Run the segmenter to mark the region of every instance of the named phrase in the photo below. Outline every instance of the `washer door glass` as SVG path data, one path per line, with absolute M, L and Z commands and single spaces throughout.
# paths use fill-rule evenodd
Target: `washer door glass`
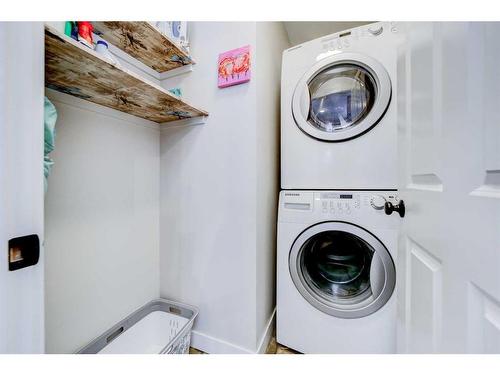
M 289 267 L 293 282 L 302 296 L 315 307 L 324 312 L 331 315 L 344 318 L 358 318 L 371 314 L 381 308 L 389 299 L 395 287 L 395 268 L 391 256 L 383 244 L 369 232 L 353 224 L 342 222 L 326 222 L 310 227 L 297 238 L 292 247 L 289 258 Z
M 324 297 L 341 303 L 346 302 L 353 303 L 353 300 L 362 300 L 370 297 L 370 266 L 374 250 L 368 243 L 351 233 L 340 231 L 324 231 L 313 236 L 302 245 L 300 257 L 300 270 L 304 279 L 311 289 Z
M 308 120 L 311 125 L 322 131 L 329 132 L 338 132 L 357 125 L 364 119 L 373 107 L 376 95 L 376 83 L 371 73 L 363 67 L 352 64 L 344 64 L 340 65 L 335 65 L 324 70 L 318 74 L 309 82 L 310 104 L 309 116 Z

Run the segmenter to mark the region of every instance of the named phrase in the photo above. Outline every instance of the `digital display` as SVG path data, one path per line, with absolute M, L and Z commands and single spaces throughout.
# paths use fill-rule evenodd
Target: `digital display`
M 354 199 L 354 194 L 347 194 L 328 192 L 322 192 L 320 195 L 320 199 L 325 200 L 345 199 Z M 358 200 L 359 198 L 359 196 L 355 196 L 357 197 Z

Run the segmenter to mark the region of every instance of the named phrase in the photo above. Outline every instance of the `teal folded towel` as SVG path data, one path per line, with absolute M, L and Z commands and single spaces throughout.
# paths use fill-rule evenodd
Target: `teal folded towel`
M 55 126 L 57 118 L 57 111 L 55 107 L 49 100 L 46 96 L 44 99 L 44 182 L 45 192 L 47 191 L 48 185 L 48 180 L 47 180 L 54 162 L 48 155 L 54 150 L 55 146 L 55 139 L 56 135 Z

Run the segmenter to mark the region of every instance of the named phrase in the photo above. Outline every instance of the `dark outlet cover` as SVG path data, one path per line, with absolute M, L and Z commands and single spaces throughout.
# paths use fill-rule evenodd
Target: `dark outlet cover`
M 8 257 L 9 271 L 13 271 L 37 264 L 39 259 L 40 250 L 39 237 L 35 234 L 24 236 L 10 239 L 8 243 Z

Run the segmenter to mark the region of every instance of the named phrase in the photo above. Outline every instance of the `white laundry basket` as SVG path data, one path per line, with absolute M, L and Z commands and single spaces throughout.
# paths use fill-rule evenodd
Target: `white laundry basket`
M 195 319 L 198 313 L 198 308 L 164 299 L 156 299 L 143 306 L 118 323 L 76 353 L 83 354 L 184 354 L 189 353 L 191 330 Z

